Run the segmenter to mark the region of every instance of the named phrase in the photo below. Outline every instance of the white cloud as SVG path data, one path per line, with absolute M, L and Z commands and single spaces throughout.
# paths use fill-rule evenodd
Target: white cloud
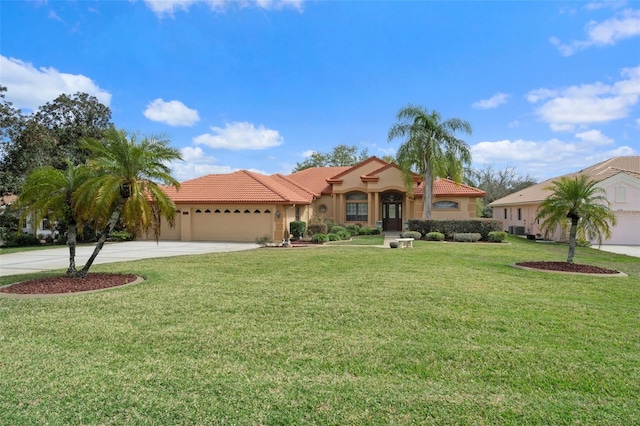
M 565 88 L 560 90 L 540 89 L 531 91 L 526 97 L 532 104 L 547 100 L 536 111 L 540 118 L 549 124 L 551 129 L 555 131 L 571 131 L 575 129 L 575 125 L 587 125 L 597 123 L 603 123 L 627 117 L 630 112 L 631 107 L 638 103 L 640 95 L 640 67 L 626 68 L 621 71 L 622 79 L 611 85 L 601 83 L 587 84 Z
M 479 109 L 490 109 L 495 108 L 507 102 L 510 96 L 509 94 L 501 93 L 497 93 L 489 99 L 481 100 L 472 104 L 472 107 Z
M 144 0 L 145 3 L 157 16 L 162 17 L 166 16 L 173 17 L 176 11 L 183 11 L 187 12 L 191 6 L 198 3 L 208 5 L 213 11 L 223 11 L 226 7 L 236 6 L 242 8 L 253 6 L 267 10 L 279 10 L 285 8 L 292 8 L 301 11 L 303 8 L 303 0 Z
M 182 102 L 175 100 L 167 102 L 159 98 L 147 104 L 147 108 L 144 112 L 144 116 L 150 120 L 165 123 L 174 126 L 191 126 L 200 120 L 200 118 L 197 110 L 186 107 Z
M 611 18 L 602 22 L 590 21 L 586 26 L 586 40 L 575 40 L 569 43 L 562 43 L 557 37 L 551 37 L 549 41 L 556 46 L 563 56 L 571 56 L 577 52 L 593 46 L 602 46 L 613 45 L 618 42 L 625 39 L 640 36 L 640 10 L 635 10 L 629 9 L 624 11 L 617 17 Z
M 215 164 L 217 161 L 216 157 L 206 155 L 204 151 L 199 147 L 186 147 L 181 149 L 183 161 L 175 161 L 171 163 L 172 174 L 178 181 L 182 181 L 191 179 L 209 174 L 224 174 L 233 172 L 237 170 L 228 166 L 223 166 Z
M 613 144 L 614 140 L 608 137 L 598 130 L 590 130 L 581 133 L 577 133 L 575 136 L 579 139 L 584 143 L 597 146 L 608 145 Z
M 314 150 L 306 150 L 302 152 L 302 157 L 304 158 L 308 158 L 312 156 L 316 151 Z
M 637 155 L 636 151 L 628 145 L 607 150 L 602 150 L 603 146 L 610 145 L 614 142 L 597 130 L 593 130 L 576 134 L 576 141 L 569 142 L 560 140 L 555 138 L 543 141 L 515 140 L 485 141 L 471 146 L 474 165 L 507 165 L 513 167 L 522 175 L 530 174 L 539 178 L 548 178 L 579 170 L 584 167 L 612 157 L 624 155 Z
M 202 144 L 213 148 L 217 148 L 233 150 L 239 150 L 248 149 L 257 150 L 269 148 L 281 145 L 283 140 L 278 131 L 266 128 L 261 125 L 256 128 L 254 124 L 246 122 L 233 122 L 225 124 L 225 128 L 215 127 L 211 127 L 212 133 L 208 133 L 197 136 L 193 139 L 196 144 Z
M 33 111 L 48 102 L 52 101 L 62 94 L 72 95 L 78 92 L 84 92 L 96 97 L 103 104 L 109 106 L 111 98 L 111 94 L 97 85 L 94 81 L 84 75 L 63 73 L 51 67 L 47 68 L 43 67 L 37 69 L 32 64 L 14 58 L 10 58 L 0 55 L 0 84 L 7 87 L 6 98 L 13 103 L 15 107 Z

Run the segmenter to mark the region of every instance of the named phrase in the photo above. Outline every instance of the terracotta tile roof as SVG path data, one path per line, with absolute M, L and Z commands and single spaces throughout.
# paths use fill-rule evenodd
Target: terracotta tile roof
M 165 192 L 177 203 L 198 202 L 258 203 L 280 203 L 309 204 L 313 199 L 313 194 L 304 190 L 299 186 L 280 176 L 267 176 L 245 170 L 241 170 L 230 174 L 212 174 L 183 182 L 177 192 L 174 188 L 164 188 Z
M 343 171 L 329 178 L 328 181 L 330 183 L 340 183 L 345 175 L 352 172 L 352 171 L 364 166 L 372 162 L 377 162 L 383 167 L 389 164 L 385 161 L 378 158 L 378 157 L 373 156 L 353 166 L 347 168 Z
M 498 206 L 518 204 L 526 204 L 537 203 L 545 199 L 550 193 L 546 188 L 553 185 L 553 181 L 563 177 L 572 177 L 584 174 L 588 176 L 593 180 L 599 182 L 620 173 L 625 173 L 635 177 L 640 178 L 640 156 L 626 156 L 624 157 L 615 157 L 597 164 L 588 167 L 580 171 L 549 179 L 497 200 L 496 200 L 489 205 L 494 206 Z
M 327 184 L 327 180 L 336 175 L 341 174 L 351 169 L 351 166 L 341 166 L 337 167 L 316 167 L 310 168 L 288 175 L 288 178 L 302 185 L 315 193 L 326 195 L 331 194 L 331 185 Z
M 486 192 L 477 188 L 473 187 L 444 178 L 438 178 L 433 183 L 433 196 L 443 197 L 450 196 L 483 197 L 487 193 Z M 414 197 L 423 197 L 423 185 L 421 181 L 414 190 Z

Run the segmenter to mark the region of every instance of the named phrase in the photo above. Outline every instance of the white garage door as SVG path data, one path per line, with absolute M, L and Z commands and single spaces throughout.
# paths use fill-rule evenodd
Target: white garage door
M 633 212 L 620 212 L 617 216 L 618 220 L 617 225 L 612 230 L 612 234 L 611 238 L 603 242 L 604 244 L 615 245 L 640 245 L 640 214 Z

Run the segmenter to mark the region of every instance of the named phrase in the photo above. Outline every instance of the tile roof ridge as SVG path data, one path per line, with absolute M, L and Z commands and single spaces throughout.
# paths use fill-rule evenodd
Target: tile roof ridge
M 349 168 L 336 175 L 330 177 L 329 180 L 332 180 L 337 179 L 345 175 L 351 171 L 351 170 L 356 169 L 364 165 L 372 162 L 377 160 L 385 164 L 385 165 L 390 164 L 385 161 L 375 156 L 372 156 L 354 165 L 350 166 L 344 166 Z
M 252 172 L 248 170 L 240 170 L 248 176 L 264 186 L 268 189 L 273 192 L 277 195 L 283 200 L 288 200 L 289 198 L 279 190 L 274 187 L 273 183 L 278 183 L 276 182 L 268 182 L 268 180 L 271 180 L 270 176 L 260 174 L 256 172 Z
M 317 197 L 321 195 L 320 194 L 316 192 L 315 192 L 303 185 L 293 179 L 289 178 L 287 175 L 283 175 L 279 173 L 277 173 L 272 176 L 278 176 L 278 177 L 283 179 L 289 183 L 299 188 L 313 196 Z

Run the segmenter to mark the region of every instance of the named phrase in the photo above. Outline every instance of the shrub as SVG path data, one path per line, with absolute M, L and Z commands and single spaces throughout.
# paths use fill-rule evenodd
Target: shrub
M 418 240 L 422 238 L 422 234 L 420 232 L 416 231 L 405 231 L 401 233 L 401 237 L 404 238 L 413 238 L 416 240 Z
M 507 233 L 503 231 L 493 231 L 488 233 L 488 240 L 491 242 L 502 242 L 506 239 Z
M 292 234 L 294 239 L 299 239 L 303 237 L 306 229 L 306 223 L 302 221 L 292 221 L 290 224 L 290 234 Z
M 426 234 L 426 239 L 429 241 L 443 241 L 445 237 L 445 235 L 439 232 L 430 232 Z
M 327 234 L 328 232 L 328 226 L 324 223 L 313 223 L 308 226 L 308 234 L 313 237 L 314 236 L 318 234 Z
M 311 240 L 313 243 L 317 243 L 321 244 L 329 241 L 329 238 L 327 234 L 321 233 L 318 233 L 314 234 Z
M 340 236 L 338 234 L 332 233 L 328 233 L 327 236 L 329 241 L 337 241 L 341 240 Z
M 454 241 L 461 242 L 476 242 L 480 240 L 481 238 L 481 234 L 479 233 L 457 233 L 455 234 L 454 235 Z
M 346 228 L 343 226 L 337 225 L 333 225 L 330 229 L 330 233 L 336 233 L 336 234 L 340 232 L 346 231 Z
M 381 234 L 381 230 L 377 228 L 370 228 L 370 235 L 379 235 Z
M 262 246 L 266 246 L 268 244 L 273 242 L 272 238 L 269 236 L 265 234 L 265 235 L 257 237 L 256 237 L 255 241 L 257 245 L 258 244 Z
M 337 235 L 343 240 L 347 240 L 351 239 L 351 235 L 348 231 L 344 230 L 337 233 Z
M 39 246 L 41 243 L 39 238 L 34 234 L 22 233 L 24 234 L 17 235 L 15 239 L 15 245 L 18 246 L 22 247 L 29 246 Z
M 446 238 L 453 238 L 453 235 L 459 233 L 477 233 L 481 234 L 481 240 L 487 241 L 489 232 L 496 231 L 503 231 L 503 221 L 494 219 L 475 219 L 457 220 L 417 219 L 413 219 L 409 221 L 409 230 L 421 232 L 424 236 L 430 232 L 439 232 L 444 234 Z
M 351 236 L 355 236 L 359 235 L 359 231 L 360 227 L 357 225 L 352 224 L 346 226 L 346 230 L 350 233 Z
M 126 231 L 122 230 L 123 231 L 114 231 L 110 233 L 109 238 L 114 241 L 130 241 L 134 239 L 134 236 L 130 233 Z

